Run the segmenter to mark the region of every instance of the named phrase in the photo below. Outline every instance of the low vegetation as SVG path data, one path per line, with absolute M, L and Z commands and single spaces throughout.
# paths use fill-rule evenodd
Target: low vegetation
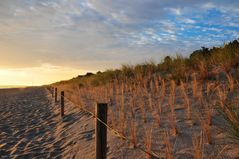
M 52 85 L 66 91 L 66 96 L 77 104 L 82 105 L 93 112 L 95 102 L 106 102 L 110 104 L 109 111 L 109 118 L 111 126 L 123 135 L 131 139 L 134 148 L 140 145 L 148 152 L 153 151 L 161 158 L 172 158 L 180 156 L 187 158 L 188 156 L 199 159 L 206 158 L 231 158 L 230 154 L 226 153 L 227 149 L 232 149 L 239 150 L 238 144 L 239 139 L 239 83 L 238 79 L 239 57 L 239 41 L 235 40 L 220 47 L 207 48 L 203 47 L 199 50 L 194 51 L 189 58 L 178 56 L 174 58 L 167 56 L 161 64 L 157 64 L 150 62 L 133 66 L 129 65 L 123 65 L 121 69 L 115 70 L 108 70 L 104 72 L 99 72 L 95 74 L 89 73 L 84 76 L 79 76 L 68 81 L 61 81 Z M 146 154 L 146 158 L 151 158 L 150 154 Z M 230 141 L 237 144 L 233 146 Z
M 96 74 L 90 73 L 85 74 L 87 75 L 80 75 L 77 77 L 70 80 L 66 81 L 57 82 L 56 84 L 61 84 L 74 83 L 79 85 L 79 87 L 88 86 L 97 86 L 106 84 L 116 79 L 122 81 L 128 79 L 132 79 L 152 78 L 151 75 L 158 75 L 162 78 L 166 80 L 175 80 L 178 84 L 180 80 L 185 81 L 191 80 L 189 75 L 196 72 L 200 80 L 210 80 L 215 79 L 218 74 L 222 72 L 230 73 L 232 71 L 236 71 L 233 69 L 238 69 L 239 63 L 239 40 L 235 40 L 220 47 L 207 48 L 203 47 L 200 49 L 195 51 L 187 58 L 178 55 L 175 57 L 166 56 L 161 63 L 157 64 L 153 62 L 147 62 L 133 66 L 131 65 L 122 65 L 121 69 L 111 70 L 107 70 L 103 72 L 97 72 Z

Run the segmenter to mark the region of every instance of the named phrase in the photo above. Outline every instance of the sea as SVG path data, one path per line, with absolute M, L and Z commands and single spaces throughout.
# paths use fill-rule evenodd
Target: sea
M 20 85 L 0 85 L 0 89 L 4 89 L 17 88 L 24 88 L 28 86 Z

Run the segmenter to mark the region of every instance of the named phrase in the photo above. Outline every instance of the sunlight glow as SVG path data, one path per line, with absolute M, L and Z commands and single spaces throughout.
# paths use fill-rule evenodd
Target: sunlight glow
M 62 80 L 66 80 L 76 76 L 80 74 L 82 74 L 86 73 L 86 70 L 83 70 L 65 67 L 59 66 L 55 66 L 48 64 L 44 64 L 39 67 L 26 68 L 14 69 L 0 69 L 0 85 L 4 86 L 7 85 L 16 85 L 33 86 L 37 86 L 41 85 L 48 84 Z

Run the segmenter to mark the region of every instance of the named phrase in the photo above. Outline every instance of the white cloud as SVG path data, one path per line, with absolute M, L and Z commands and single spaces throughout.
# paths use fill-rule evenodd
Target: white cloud
M 178 19 L 184 23 L 193 24 L 197 23 L 196 22 L 196 21 L 192 19 L 188 18 L 180 18 Z
M 165 9 L 171 11 L 172 13 L 178 16 L 182 14 L 181 12 L 182 12 L 180 8 L 167 8 L 169 9 Z
M 208 2 L 208 3 L 203 4 L 203 8 L 208 9 L 216 8 L 215 7 L 215 6 L 212 2 Z
M 42 63 L 50 63 L 53 65 L 62 65 L 72 67 L 87 69 L 105 69 L 109 67 L 114 67 L 116 60 L 118 65 L 122 63 L 130 61 L 130 57 L 134 59 L 141 54 L 146 54 L 150 56 L 162 57 L 162 52 L 174 52 L 172 45 L 176 47 L 184 47 L 181 43 L 198 39 L 195 45 L 203 45 L 207 42 L 200 35 L 203 29 L 206 31 L 211 31 L 222 32 L 222 39 L 234 38 L 238 34 L 235 28 L 238 28 L 238 14 L 235 14 L 239 7 L 239 2 L 233 1 L 229 2 L 225 1 L 213 1 L 209 3 L 204 1 L 192 1 L 180 0 L 172 1 L 164 0 L 160 1 L 156 0 L 123 0 L 119 1 L 105 0 L 41 0 L 23 0 L 21 1 L 15 0 L 0 1 L 0 58 L 5 60 L 0 63 L 0 67 L 9 66 L 18 63 L 17 67 L 32 67 L 41 66 Z M 208 17 L 204 19 L 208 12 L 212 8 L 222 11 L 225 16 L 220 16 L 220 18 Z M 159 53 L 155 55 L 151 54 L 153 48 Z M 194 34 L 188 34 L 187 32 L 193 32 L 198 31 Z M 213 24 L 217 26 L 210 26 L 207 24 Z M 225 30 L 231 30 L 231 34 Z M 200 27 L 198 23 L 203 24 Z M 217 38 L 211 40 L 217 41 Z

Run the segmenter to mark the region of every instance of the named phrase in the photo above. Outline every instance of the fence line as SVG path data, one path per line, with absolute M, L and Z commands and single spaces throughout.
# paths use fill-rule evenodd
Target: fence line
M 64 102 L 65 104 L 64 99 L 64 91 L 61 91 L 61 117 L 64 117 L 64 104 L 65 106 Z
M 76 108 L 80 108 L 83 111 L 88 113 L 94 118 L 98 121 L 105 126 L 106 126 L 107 129 L 117 137 L 120 139 L 127 141 L 133 144 L 132 140 L 122 134 L 118 131 L 107 124 L 99 118 L 92 112 L 83 107 L 82 105 L 75 103 L 68 98 L 64 96 L 65 99 L 72 104 L 76 106 L 80 106 Z M 136 148 L 149 155 L 159 159 L 161 158 L 160 156 L 152 151 L 150 151 L 150 152 L 139 146 L 135 145 L 135 149 Z M 55 94 L 57 95 L 56 91 Z M 54 90 L 57 91 L 57 89 Z M 56 96 L 55 99 L 57 98 Z M 73 94 L 72 92 L 71 94 Z M 76 123 L 78 123 L 77 121 Z

